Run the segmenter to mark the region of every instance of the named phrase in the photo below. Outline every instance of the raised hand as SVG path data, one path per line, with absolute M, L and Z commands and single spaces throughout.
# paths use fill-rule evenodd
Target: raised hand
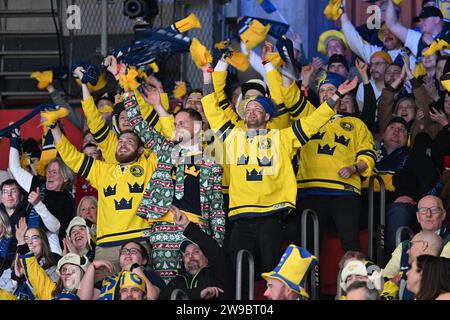
M 357 87 L 358 83 L 358 79 L 356 76 L 350 81 L 351 80 L 346 80 L 344 83 L 339 86 L 338 91 L 343 95 L 353 90 Z
M 30 192 L 28 198 L 28 202 L 34 206 L 38 204 L 41 200 L 40 195 L 40 191 L 38 186 L 36 190 L 37 191 L 34 191 Z
M 143 94 L 143 99 L 149 104 L 153 106 L 157 106 L 161 105 L 160 91 L 156 88 L 151 87 L 147 86 L 143 86 L 142 88 L 145 94 L 144 96 Z
M 189 220 L 185 214 L 175 206 L 171 204 L 170 206 L 169 204 L 169 209 L 170 209 L 174 216 L 174 222 L 179 226 L 184 229 L 186 228 L 190 221 Z
M 440 124 L 444 127 L 449 124 L 449 120 L 447 116 L 443 111 L 435 109 L 436 108 L 431 108 L 430 116 L 432 120 L 439 123 Z
M 268 55 L 273 52 L 273 44 L 268 41 L 265 41 L 263 47 L 262 46 L 262 51 L 261 58 L 263 62 L 266 61 L 268 61 Z
M 27 223 L 25 217 L 21 217 L 23 218 L 20 218 L 18 223 L 16 226 L 16 233 L 15 235 L 19 246 L 20 245 L 25 244 L 25 234 L 27 230 Z
M 83 75 L 84 70 L 82 66 L 78 66 L 78 67 L 74 69 L 73 74 L 75 77 L 81 80 L 82 79 L 84 74 Z
M 369 81 L 368 75 L 367 72 L 368 68 L 368 64 L 367 64 L 358 58 L 357 58 L 355 62 L 355 65 L 360 75 L 363 80 L 364 84 L 368 83 Z

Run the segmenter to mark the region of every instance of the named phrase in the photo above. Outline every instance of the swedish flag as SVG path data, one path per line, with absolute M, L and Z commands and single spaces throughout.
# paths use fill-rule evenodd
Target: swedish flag
M 269 14 L 273 13 L 273 12 L 277 11 L 277 9 L 274 5 L 270 0 L 257 0 L 260 5 L 265 12 Z

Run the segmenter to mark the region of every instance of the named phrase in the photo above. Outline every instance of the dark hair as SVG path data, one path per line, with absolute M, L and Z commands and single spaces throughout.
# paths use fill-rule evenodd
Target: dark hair
M 119 139 L 122 135 L 123 135 L 127 133 L 131 133 L 132 134 L 136 137 L 138 145 L 138 148 L 143 147 L 144 147 L 144 144 L 138 135 L 132 130 L 125 130 L 121 132 L 118 136 Z
M 8 179 L 4 181 L 0 184 L 0 194 L 2 191 L 4 186 L 16 185 L 19 189 L 19 190 L 22 194 L 26 193 L 24 191 L 15 179 Z
M 355 281 L 349 285 L 346 291 L 347 296 L 349 294 L 348 293 L 354 290 L 355 290 L 363 288 L 365 292 L 365 299 L 368 300 L 380 300 L 380 295 L 379 291 L 375 288 L 370 288 L 368 287 L 368 283 L 364 281 Z
M 39 228 L 32 227 L 27 229 L 27 231 L 33 229 L 37 230 L 41 239 L 42 243 L 42 254 L 41 259 L 44 258 L 46 263 L 42 266 L 44 270 L 45 270 L 53 266 L 57 265 L 57 261 L 54 254 L 51 251 L 50 246 L 47 235 L 43 229 Z
M 418 257 L 417 256 L 416 261 L 417 271 L 421 272 L 421 276 L 419 292 L 415 295 L 418 300 L 432 300 L 436 299 L 439 295 L 446 292 L 450 292 L 450 288 L 448 276 L 448 268 L 446 264 L 442 258 L 429 255 L 422 255 Z
M 182 113 L 183 112 L 188 114 L 193 121 L 198 121 L 203 122 L 201 114 L 197 111 L 193 109 L 181 109 L 181 110 L 177 112 L 174 116 L 175 117 L 180 113 Z
M 92 143 L 87 143 L 87 144 L 83 146 L 82 150 L 83 152 L 86 148 L 91 147 L 98 148 L 98 146 Z
M 147 264 L 151 263 L 150 262 L 150 258 L 149 253 L 143 244 L 135 240 L 131 240 L 127 241 L 121 245 L 120 250 L 122 250 L 127 244 L 132 243 L 133 243 L 139 246 L 143 259 L 147 261 Z

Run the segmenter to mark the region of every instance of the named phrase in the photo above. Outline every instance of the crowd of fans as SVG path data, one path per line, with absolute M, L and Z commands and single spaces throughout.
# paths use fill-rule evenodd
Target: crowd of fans
M 75 67 L 72 74 L 81 84 L 83 115 L 72 108 L 42 71 L 34 74 L 41 89 L 47 90 L 57 107 L 40 112 L 45 134 L 41 148 L 35 139 L 22 140 L 19 127 L 11 131 L 8 170 L 2 173 L 0 215 L 0 299 L 39 300 L 147 300 L 170 299 L 184 293 L 189 299 L 234 299 L 237 256 L 243 248 L 251 253 L 255 263 L 255 281 L 266 281 L 265 298 L 277 300 L 306 300 L 311 287 L 305 277 L 315 264 L 320 264 L 319 253 L 313 252 L 313 227 L 308 225 L 308 248 L 300 246 L 302 211 L 311 208 L 318 217 L 321 244 L 329 234 L 337 234 L 344 254 L 339 264 L 339 287 L 335 298 L 351 300 L 412 299 L 423 300 L 450 299 L 448 211 L 450 207 L 450 97 L 446 80 L 450 31 L 434 1 L 424 1 L 413 30 L 399 23 L 401 1 L 380 1 L 383 23 L 378 31 L 353 25 L 345 11 L 345 1 L 331 1 L 324 14 L 341 22 L 342 30 L 328 30 L 319 37 L 318 49 L 326 58 L 315 57 L 306 63 L 298 35 L 283 37 L 272 43 L 266 40 L 267 30 L 254 18 L 241 33 L 241 51 L 229 48 L 214 66 L 208 50 L 201 45 L 190 53 L 203 77 L 203 87 L 192 90 L 181 80 L 171 93 L 158 79 L 158 72 L 145 73 L 111 54 L 102 62 L 117 84 L 117 93 L 105 93 L 92 87 L 87 65 Z M 367 228 L 369 178 L 379 174 L 386 190 L 385 266 L 370 262 L 360 243 L 360 231 Z M 227 68 L 240 69 L 239 56 L 243 54 L 260 78 L 234 84 Z M 84 134 L 81 151 L 66 138 L 59 120 L 65 116 Z M 174 24 L 176 32 L 186 32 L 189 24 L 196 25 L 193 15 Z M 249 299 L 249 274 L 244 262 L 242 298 Z M 408 227 L 415 234 L 411 239 L 397 238 L 398 229 Z M 379 197 L 380 185 L 375 183 L 375 198 Z M 254 48 L 261 43 L 261 56 Z M 336 253 L 320 252 L 320 256 Z

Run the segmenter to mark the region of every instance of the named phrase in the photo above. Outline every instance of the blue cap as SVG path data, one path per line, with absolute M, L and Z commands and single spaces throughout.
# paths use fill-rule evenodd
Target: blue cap
M 319 83 L 319 90 L 321 86 L 325 84 L 330 84 L 336 87 L 336 89 L 338 89 L 340 85 L 346 81 L 346 78 L 339 74 L 331 72 L 328 72 L 325 79 Z
M 269 114 L 271 118 L 275 116 L 277 111 L 277 109 L 272 100 L 263 96 L 257 96 L 257 97 L 249 101 L 255 101 L 257 102 L 264 108 L 265 112 Z

